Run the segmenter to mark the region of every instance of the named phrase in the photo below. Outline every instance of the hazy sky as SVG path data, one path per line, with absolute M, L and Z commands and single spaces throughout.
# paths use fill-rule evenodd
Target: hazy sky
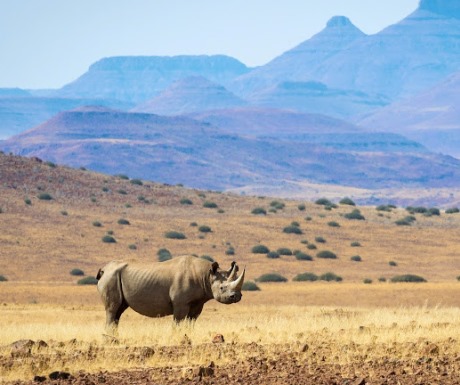
M 400 20 L 416 9 L 419 0 L 129 0 L 0 0 L 0 87 L 43 88 L 58 88 L 74 80 L 88 69 L 91 64 L 101 58 L 110 56 L 131 55 L 225 54 L 234 57 L 249 66 L 262 65 L 323 29 L 331 16 L 340 15 L 348 16 L 353 23 L 365 33 L 372 34 Z

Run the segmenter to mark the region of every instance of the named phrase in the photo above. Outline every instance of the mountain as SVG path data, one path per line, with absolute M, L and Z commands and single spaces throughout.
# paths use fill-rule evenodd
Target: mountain
M 442 152 L 460 158 L 460 71 L 434 87 L 416 96 L 393 104 L 357 121 L 360 125 L 372 130 L 397 132 L 412 138 L 424 144 L 434 151 Z
M 243 106 L 247 103 L 233 94 L 217 83 L 212 82 L 201 76 L 193 76 L 177 81 L 154 98 L 134 108 L 132 111 L 139 112 L 153 113 L 163 115 L 176 115 L 194 112 Z
M 236 79 L 231 90 L 245 96 L 283 82 L 297 82 L 314 81 L 323 83 L 332 89 L 355 90 L 371 95 L 384 95 L 392 100 L 400 99 L 417 93 L 435 84 L 460 69 L 460 19 L 458 15 L 458 0 L 423 0 L 417 10 L 400 22 L 386 28 L 377 34 L 367 36 L 355 28 L 348 19 L 341 17 L 331 19 L 325 29 L 310 39 L 279 56 L 264 66 L 256 69 Z
M 44 97 L 33 97 L 26 91 L 17 89 L 12 92 L 0 92 L 4 96 L 0 96 L 0 139 L 5 139 L 38 125 L 51 118 L 59 112 L 90 104 L 103 104 L 108 107 L 119 108 L 123 109 L 132 108 L 131 104 L 111 100 L 79 99 L 66 98 Z
M 452 158 L 414 149 L 408 152 L 352 151 L 296 140 L 281 140 L 277 138 L 255 138 L 240 136 L 205 123 L 185 117 L 168 117 L 142 113 L 130 113 L 102 108 L 89 107 L 61 113 L 37 127 L 4 141 L 1 146 L 4 151 L 27 156 L 35 156 L 58 163 L 76 167 L 80 166 L 110 174 L 124 173 L 132 177 L 160 181 L 172 184 L 182 183 L 191 187 L 222 190 L 257 184 L 278 184 L 284 181 L 304 181 L 370 188 L 411 186 L 438 187 L 460 186 L 460 161 Z
M 296 82 L 286 81 L 253 93 L 248 97 L 248 101 L 253 105 L 258 106 L 289 109 L 301 112 L 312 113 L 319 113 L 333 117 L 346 119 L 354 115 L 360 114 L 380 108 L 388 104 L 388 100 L 382 96 L 371 96 L 359 91 L 334 89 L 329 88 L 325 84 L 313 81 L 305 82 Z
M 225 85 L 232 79 L 249 71 L 247 67 L 236 59 L 224 55 L 206 56 L 187 56 L 162 57 L 154 56 L 111 57 L 102 59 L 90 66 L 89 70 L 76 80 L 57 91 L 57 96 L 66 97 L 113 99 L 138 104 L 153 98 L 176 81 L 191 76 L 202 76 L 214 82 Z

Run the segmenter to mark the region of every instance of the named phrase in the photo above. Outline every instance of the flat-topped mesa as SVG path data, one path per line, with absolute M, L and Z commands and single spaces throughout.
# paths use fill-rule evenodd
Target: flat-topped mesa
M 445 16 L 453 18 L 460 18 L 460 0 L 420 0 L 419 9 L 428 11 Z
M 355 27 L 351 21 L 350 20 L 350 19 L 344 16 L 333 16 L 327 23 L 327 27 L 330 28 L 337 27 L 341 27 L 350 26 Z

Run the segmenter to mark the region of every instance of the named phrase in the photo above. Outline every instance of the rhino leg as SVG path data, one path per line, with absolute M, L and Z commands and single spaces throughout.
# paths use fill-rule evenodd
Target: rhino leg
M 186 317 L 188 319 L 192 320 L 196 320 L 201 313 L 203 309 L 204 303 L 196 303 L 198 304 L 193 304 L 190 308 L 190 309 Z
M 190 310 L 190 306 L 188 305 L 174 305 L 173 303 L 173 319 L 178 323 L 183 320 L 187 318 L 188 315 Z

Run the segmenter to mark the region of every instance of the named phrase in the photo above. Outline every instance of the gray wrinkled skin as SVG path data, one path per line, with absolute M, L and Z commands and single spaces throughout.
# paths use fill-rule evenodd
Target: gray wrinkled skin
M 122 313 L 129 307 L 140 314 L 150 317 L 158 317 L 173 315 L 176 322 L 186 319 L 194 320 L 201 314 L 204 304 L 213 298 L 222 303 L 229 304 L 239 302 L 242 296 L 241 290 L 244 280 L 245 271 L 238 277 L 238 267 L 234 261 L 228 271 L 221 271 L 216 261 L 212 263 L 206 260 L 191 256 L 182 256 L 164 262 L 150 263 L 115 261 L 110 262 L 97 273 L 98 283 L 97 287 L 105 306 L 106 314 L 106 326 L 108 331 L 115 331 Z

